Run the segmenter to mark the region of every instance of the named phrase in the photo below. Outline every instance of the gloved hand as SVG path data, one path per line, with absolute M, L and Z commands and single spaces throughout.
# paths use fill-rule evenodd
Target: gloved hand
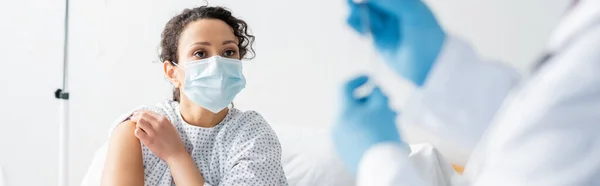
M 402 143 L 400 136 L 395 123 L 396 114 L 388 105 L 388 99 L 378 87 L 373 90 L 371 94 L 366 97 L 360 98 L 356 98 L 354 95 L 355 90 L 363 85 L 368 81 L 368 77 L 361 76 L 348 82 L 345 86 L 343 92 L 341 114 L 338 119 L 337 123 L 333 128 L 332 135 L 335 148 L 342 160 L 351 171 L 352 173 L 356 174 L 359 163 L 364 153 L 372 146 L 378 143 L 385 142 L 395 142 Z
M 403 77 L 413 82 L 418 86 L 423 85 L 430 70 L 439 54 L 446 37 L 445 33 L 436 20 L 429 8 L 420 0 L 368 0 L 364 3 L 356 4 L 351 0 L 347 0 L 350 7 L 350 14 L 347 21 L 349 25 L 361 34 L 365 34 L 370 33 L 373 38 L 376 48 L 387 64 Z M 361 13 L 367 13 L 369 20 L 362 20 L 368 18 L 362 16 Z M 369 28 L 364 28 L 366 24 Z

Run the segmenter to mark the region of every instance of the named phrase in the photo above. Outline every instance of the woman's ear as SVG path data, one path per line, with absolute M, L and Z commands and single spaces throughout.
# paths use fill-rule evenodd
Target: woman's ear
M 177 78 L 177 73 L 176 69 L 177 67 L 173 65 L 170 61 L 164 61 L 163 63 L 165 76 L 171 83 L 174 87 L 179 88 L 181 85 L 180 81 Z

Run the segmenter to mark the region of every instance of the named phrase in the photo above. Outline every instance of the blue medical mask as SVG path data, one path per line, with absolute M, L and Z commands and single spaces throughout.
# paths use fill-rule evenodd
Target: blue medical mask
M 216 113 L 227 107 L 232 102 L 235 97 L 246 85 L 246 81 L 242 71 L 242 62 L 236 59 L 226 58 L 219 56 L 214 56 L 212 57 L 196 61 L 192 61 L 188 63 L 182 68 L 185 72 L 185 80 L 182 91 L 191 101 L 214 113 Z

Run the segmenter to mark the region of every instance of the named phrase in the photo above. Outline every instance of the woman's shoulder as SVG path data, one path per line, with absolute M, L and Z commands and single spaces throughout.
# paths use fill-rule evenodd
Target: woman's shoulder
M 275 134 L 274 130 L 271 127 L 265 118 L 258 112 L 253 110 L 243 111 L 233 108 L 235 109 L 231 109 L 232 115 L 227 124 L 231 129 L 237 129 L 237 131 L 244 133 L 248 133 L 256 135 L 268 135 Z
M 152 106 L 146 105 L 142 105 L 137 107 L 134 111 L 143 110 L 152 111 L 158 114 L 160 114 L 166 116 L 171 120 L 171 116 L 177 116 L 179 104 L 178 102 L 170 100 L 164 100 Z
M 254 144 L 256 148 L 266 146 L 270 148 L 280 148 L 280 143 L 275 131 L 271 127 L 265 118 L 261 114 L 256 111 L 251 110 L 247 111 L 241 111 L 237 109 L 232 109 L 233 115 L 229 122 L 225 124 L 226 134 L 233 139 L 233 144 L 245 144 L 250 142 Z
M 243 111 L 240 110 L 235 108 L 233 108 L 229 111 L 232 112 L 231 117 L 229 120 L 230 123 L 234 123 L 241 126 L 252 128 L 270 127 L 268 123 L 264 117 L 258 112 L 253 110 Z
M 122 123 L 127 122 L 134 112 L 143 110 L 147 111 L 151 111 L 164 116 L 168 118 L 171 122 L 176 121 L 177 121 L 177 114 L 176 110 L 178 109 L 179 105 L 179 103 L 171 100 L 166 100 L 158 103 L 154 105 L 141 105 L 134 108 L 126 112 L 121 115 L 115 120 L 111 126 L 109 133 L 112 133 L 115 127 Z

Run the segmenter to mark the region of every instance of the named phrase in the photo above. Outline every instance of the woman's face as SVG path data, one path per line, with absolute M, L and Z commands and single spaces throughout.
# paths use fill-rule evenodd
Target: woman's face
M 185 26 L 179 38 L 178 43 L 177 56 L 178 54 L 178 66 L 183 67 L 189 62 L 203 59 L 218 55 L 228 58 L 240 59 L 241 57 L 239 53 L 238 40 L 234 33 L 232 28 L 223 21 L 216 19 L 201 19 L 196 21 L 192 22 Z M 183 85 L 185 77 L 184 69 L 176 67 L 165 61 L 164 66 L 165 74 L 173 84 L 175 87 L 179 88 Z

